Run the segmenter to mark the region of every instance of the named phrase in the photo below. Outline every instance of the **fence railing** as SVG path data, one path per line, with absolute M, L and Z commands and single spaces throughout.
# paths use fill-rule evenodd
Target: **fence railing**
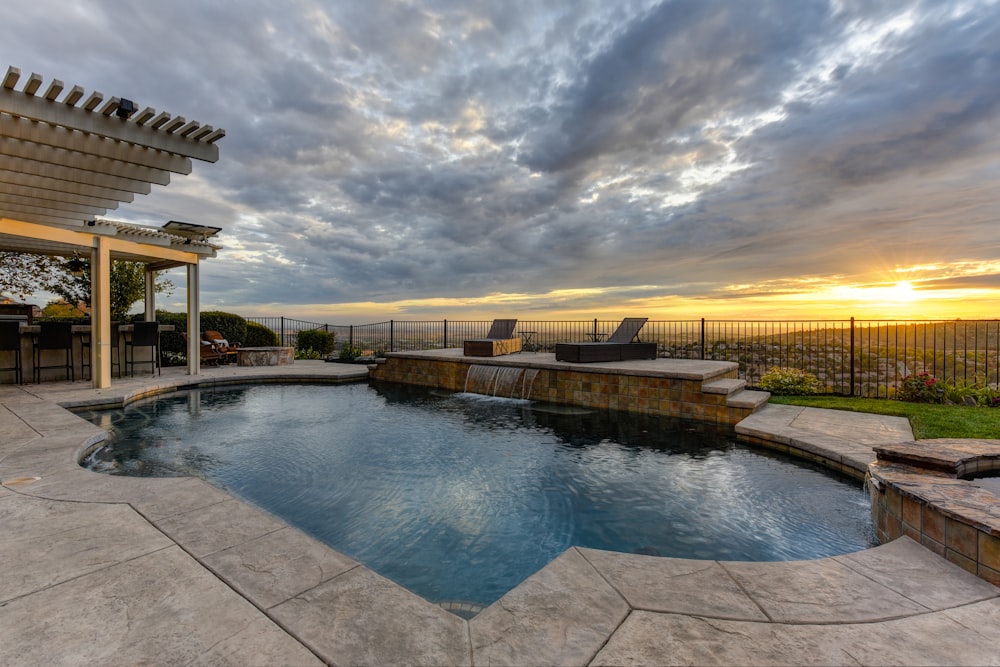
M 795 368 L 814 374 L 830 394 L 886 398 L 893 396 L 901 380 L 908 375 L 927 372 L 944 382 L 1000 386 L 1000 320 L 848 320 L 766 321 L 712 320 L 648 321 L 639 334 L 641 341 L 657 343 L 659 357 L 733 361 L 739 363 L 739 375 L 752 387 L 772 367 Z M 486 335 L 490 321 L 456 320 L 414 321 L 393 320 L 359 325 L 329 325 L 280 317 L 246 318 L 275 330 L 284 345 L 294 346 L 299 331 L 320 328 L 335 334 L 338 345 L 349 344 L 366 356 L 391 351 L 417 351 L 461 346 L 464 340 Z M 566 321 L 519 320 L 517 329 L 527 351 L 554 351 L 556 343 L 590 340 L 615 329 L 619 321 L 594 319 Z

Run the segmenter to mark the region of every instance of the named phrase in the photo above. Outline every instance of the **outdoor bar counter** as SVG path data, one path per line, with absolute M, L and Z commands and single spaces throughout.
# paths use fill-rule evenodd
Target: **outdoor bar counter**
M 90 339 L 92 326 L 84 324 L 75 324 L 70 327 L 73 334 L 71 360 L 74 375 L 77 380 L 89 379 L 91 372 L 89 359 L 84 362 L 84 354 L 89 354 Z M 34 383 L 34 343 L 42 328 L 39 324 L 28 325 L 23 320 L 20 327 L 21 342 L 22 377 L 25 383 Z M 133 324 L 122 324 L 118 326 L 119 337 L 115 342 L 117 349 L 113 357 L 118 364 L 124 362 L 124 335 L 134 330 Z M 41 382 L 70 380 L 62 368 L 44 368 L 42 372 Z M 43 350 L 41 361 L 43 366 L 59 364 L 62 359 L 63 350 Z M 13 371 L 0 373 L 0 384 L 15 384 L 15 379 Z M 137 351 L 137 363 L 148 362 L 148 351 L 141 348 Z M 159 325 L 159 332 L 171 332 L 175 330 L 174 325 Z M 6 357 L 3 362 L 3 368 L 8 365 Z M 122 367 L 119 372 L 125 372 Z

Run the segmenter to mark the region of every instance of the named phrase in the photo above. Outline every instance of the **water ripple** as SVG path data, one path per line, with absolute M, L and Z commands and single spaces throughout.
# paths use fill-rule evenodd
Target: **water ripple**
M 733 560 L 782 560 L 820 557 L 858 550 L 872 544 L 868 506 L 859 486 L 811 466 L 733 444 L 730 432 L 689 422 L 589 410 L 566 410 L 524 401 L 482 400 L 397 387 L 283 385 L 181 392 L 110 413 L 94 413 L 88 418 L 110 430 L 108 444 L 84 462 L 95 470 L 130 475 L 197 475 L 233 491 L 431 600 L 489 604 L 572 545 L 665 556 Z

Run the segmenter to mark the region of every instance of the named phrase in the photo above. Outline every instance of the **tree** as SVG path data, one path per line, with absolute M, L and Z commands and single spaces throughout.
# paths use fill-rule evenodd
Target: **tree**
M 0 290 L 5 290 L 21 296 L 42 290 L 52 292 L 71 304 L 83 303 L 91 306 L 91 275 L 89 259 L 77 257 L 58 258 L 14 253 L 2 253 L 3 267 L 0 271 Z M 113 260 L 110 269 L 110 311 L 112 320 L 124 320 L 133 305 L 145 297 L 145 265 L 140 262 Z M 171 294 L 174 286 L 168 279 L 157 277 L 154 289 L 156 293 Z
M 9 252 L 0 252 L 0 293 L 7 293 L 23 300 L 29 295 L 37 291 L 51 291 L 60 274 L 60 269 L 63 259 L 56 257 Z

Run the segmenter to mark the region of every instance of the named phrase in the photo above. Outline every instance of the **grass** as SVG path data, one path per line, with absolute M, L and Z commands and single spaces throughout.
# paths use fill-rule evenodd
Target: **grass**
M 913 403 L 887 399 L 873 399 L 827 396 L 772 396 L 769 401 L 774 403 L 879 414 L 884 415 L 905 417 L 909 420 L 915 439 L 952 438 L 973 438 L 1000 439 L 1000 409 L 966 406 Z

